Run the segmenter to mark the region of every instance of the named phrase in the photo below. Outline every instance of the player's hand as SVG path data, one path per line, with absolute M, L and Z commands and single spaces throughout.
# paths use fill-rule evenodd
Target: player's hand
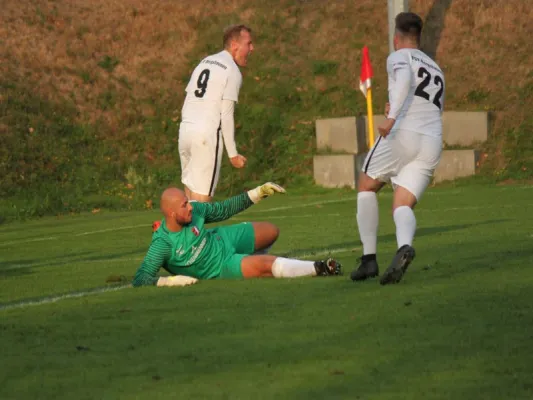
M 286 192 L 284 188 L 272 182 L 268 182 L 252 190 L 248 191 L 249 198 L 251 199 L 253 203 L 257 203 L 264 198 L 274 195 L 276 193 L 280 193 L 284 194 Z
M 395 119 L 389 118 L 388 118 L 378 126 L 378 130 L 381 136 L 386 137 L 387 137 L 395 123 Z
M 198 283 L 198 279 L 191 277 L 187 276 L 175 275 L 177 276 L 161 277 L 159 278 L 157 282 L 157 286 L 159 287 L 168 286 L 186 286 Z
M 386 116 L 387 118 L 390 111 L 390 104 L 388 101 L 385 105 L 384 112 L 385 118 Z
M 246 157 L 243 156 L 239 154 L 239 155 L 236 156 L 229 159 L 233 167 L 238 168 L 243 168 L 246 164 L 247 161 Z

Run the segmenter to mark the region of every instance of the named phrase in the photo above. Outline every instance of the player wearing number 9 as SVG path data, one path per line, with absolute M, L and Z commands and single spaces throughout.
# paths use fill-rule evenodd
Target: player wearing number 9
M 444 74 L 438 64 L 419 49 L 421 32 L 423 23 L 420 17 L 413 13 L 399 13 L 396 18 L 394 42 L 395 51 L 388 57 L 387 62 L 389 102 L 386 107 L 386 119 L 378 128 L 380 136 L 366 157 L 358 183 L 357 218 L 360 237 L 363 244 L 363 255 L 360 265 L 352 272 L 351 277 L 355 282 L 380 275 L 376 255 L 377 250 L 378 206 L 376 194 L 386 183 L 391 182 L 394 190 L 393 207 L 393 218 L 395 223 L 398 251 L 380 280 L 382 284 L 396 283 L 401 280 L 408 266 L 415 256 L 415 252 L 412 246 L 416 228 L 416 220 L 413 209 L 420 200 L 440 160 L 442 148 L 442 114 L 445 86 Z
M 252 43 L 251 29 L 244 25 L 236 25 L 228 28 L 224 33 L 223 40 L 224 50 L 203 59 L 194 70 L 186 89 L 186 97 L 184 102 L 179 130 L 179 150 L 181 166 L 181 180 L 185 187 L 185 193 L 189 199 L 204 202 L 212 201 L 219 178 L 223 152 L 222 139 L 231 163 L 236 168 L 243 168 L 246 163 L 246 158 L 238 153 L 234 137 L 234 106 L 237 101 L 242 81 L 242 77 L 239 67 L 245 67 L 254 47 Z

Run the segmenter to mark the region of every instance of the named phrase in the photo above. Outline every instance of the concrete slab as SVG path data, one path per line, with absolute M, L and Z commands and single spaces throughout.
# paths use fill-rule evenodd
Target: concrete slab
M 361 152 L 365 145 L 365 141 L 364 137 L 358 137 L 358 131 L 356 127 L 356 117 L 345 117 L 343 118 L 320 119 L 315 122 L 317 146 L 318 151 L 325 150 L 355 154 Z
M 488 112 L 459 112 L 451 111 L 443 113 L 443 140 L 447 145 L 468 147 L 478 143 L 483 143 L 488 139 L 489 123 Z
M 475 175 L 476 163 L 478 159 L 478 152 L 474 150 L 444 150 L 442 154 L 440 162 L 434 174 L 434 181 L 436 183 L 449 180 L 453 180 L 457 178 Z
M 361 152 L 368 151 L 368 147 L 367 142 L 368 144 L 367 131 L 368 127 L 367 122 L 368 119 L 367 116 L 361 116 L 357 118 L 357 125 L 356 123 L 357 131 L 357 135 L 363 137 L 365 141 L 365 146 Z M 385 120 L 385 115 L 374 115 L 373 117 L 374 123 L 373 121 L 374 127 L 374 144 L 379 137 L 379 133 L 377 129 L 379 125 Z
M 341 155 L 332 154 L 328 155 L 315 155 L 313 161 L 315 183 L 321 186 L 329 188 L 349 187 L 355 190 L 358 173 L 362 167 L 364 159 L 364 154 L 359 155 L 351 154 L 343 154 Z
M 451 111 L 443 113 L 443 142 L 450 146 L 457 146 L 468 147 L 476 144 L 485 142 L 488 138 L 489 124 L 489 120 L 488 113 L 484 112 L 459 112 Z M 375 115 L 374 120 L 375 138 L 378 138 L 377 126 L 385 119 L 385 115 Z M 359 117 L 365 121 L 362 125 L 357 125 L 358 129 L 365 127 L 367 116 Z M 362 134 L 360 131 L 358 134 Z
M 313 160 L 314 177 L 315 183 L 321 186 L 329 188 L 349 187 L 353 189 L 357 188 L 357 179 L 360 171 L 361 171 L 366 153 L 359 154 L 361 155 L 347 154 L 338 154 L 316 155 Z M 476 163 L 478 159 L 478 152 L 474 150 L 444 150 L 442 154 L 441 160 L 434 174 L 434 181 L 436 183 L 449 180 L 453 180 L 457 178 L 475 175 Z

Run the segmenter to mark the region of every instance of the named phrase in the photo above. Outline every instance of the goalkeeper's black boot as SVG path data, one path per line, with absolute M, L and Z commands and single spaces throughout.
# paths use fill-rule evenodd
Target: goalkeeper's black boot
M 371 254 L 367 255 L 363 255 L 361 259 L 361 263 L 358 268 L 352 271 L 350 278 L 354 281 L 361 281 L 378 276 L 379 274 L 379 270 L 378 265 L 375 254 Z
M 392 261 L 390 265 L 381 278 L 379 282 L 383 285 L 400 282 L 407 269 L 409 265 L 415 257 L 415 252 L 414 248 L 408 245 L 403 245 L 397 252 Z
M 315 261 L 314 264 L 317 276 L 325 276 L 342 275 L 342 268 L 341 264 L 337 261 L 331 258 L 321 261 Z

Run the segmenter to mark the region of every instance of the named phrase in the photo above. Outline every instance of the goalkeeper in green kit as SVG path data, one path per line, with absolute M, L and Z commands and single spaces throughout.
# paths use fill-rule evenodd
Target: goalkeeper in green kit
M 278 227 L 268 222 L 254 222 L 208 228 L 204 224 L 226 220 L 274 193 L 286 193 L 282 187 L 270 182 L 221 202 L 209 203 L 189 202 L 184 192 L 176 188 L 166 189 L 162 194 L 160 206 L 164 218 L 160 226 L 153 234 L 151 244 L 145 257 L 133 280 L 133 286 L 153 285 L 162 286 L 184 286 L 196 283 L 198 279 L 225 279 L 266 277 L 285 278 L 307 276 L 328 276 L 341 274 L 341 265 L 333 259 L 322 261 L 306 261 L 284 258 L 266 254 L 266 250 L 275 242 L 279 234 Z M 159 278 L 158 272 L 162 267 L 172 275 Z

